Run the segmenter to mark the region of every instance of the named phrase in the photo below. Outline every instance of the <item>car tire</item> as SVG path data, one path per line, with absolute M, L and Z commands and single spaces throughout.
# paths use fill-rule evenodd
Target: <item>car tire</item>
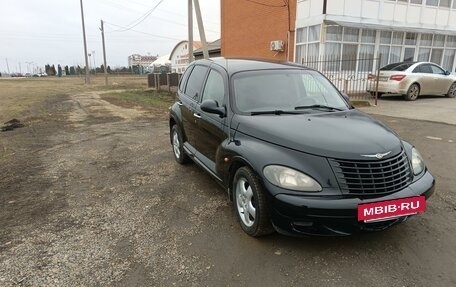
M 258 177 L 250 167 L 241 167 L 236 172 L 233 181 L 233 204 L 236 215 L 243 230 L 249 235 L 253 237 L 257 237 L 267 235 L 274 232 L 270 219 L 267 198 L 263 187 L 260 182 Z
M 456 96 L 456 82 L 451 85 L 449 90 L 446 96 L 450 98 L 455 98 Z
M 409 101 L 413 101 L 417 99 L 420 93 L 420 88 L 418 84 L 414 83 L 409 88 L 406 95 L 404 95 L 405 100 Z
M 183 149 L 183 140 L 182 133 L 178 125 L 176 124 L 172 126 L 171 133 L 171 141 L 173 150 L 173 154 L 176 161 L 180 164 L 185 164 L 190 162 L 190 159 Z

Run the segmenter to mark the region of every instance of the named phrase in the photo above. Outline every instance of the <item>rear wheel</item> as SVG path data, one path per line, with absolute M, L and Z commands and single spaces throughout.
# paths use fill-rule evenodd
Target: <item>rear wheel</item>
M 456 82 L 451 85 L 449 90 L 446 96 L 450 98 L 455 98 L 456 96 Z
M 418 84 L 412 84 L 409 88 L 406 95 L 404 95 L 404 98 L 409 101 L 413 101 L 417 99 L 420 93 L 420 88 Z
M 190 162 L 190 159 L 183 149 L 183 139 L 181 131 L 178 125 L 176 124 L 172 126 L 171 133 L 171 137 L 173 152 L 175 159 L 178 163 L 183 164 Z
M 242 167 L 237 170 L 233 180 L 234 198 L 233 202 L 236 215 L 240 223 L 242 229 L 250 236 L 257 237 L 269 234 L 274 231 L 270 220 L 266 194 L 256 174 L 249 167 Z

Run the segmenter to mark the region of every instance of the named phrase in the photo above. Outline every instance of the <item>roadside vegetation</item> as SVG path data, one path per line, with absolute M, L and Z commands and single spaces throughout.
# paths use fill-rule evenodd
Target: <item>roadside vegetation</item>
M 175 98 L 174 94 L 166 92 L 160 92 L 148 90 L 127 90 L 123 91 L 103 93 L 102 98 L 109 101 L 111 97 L 112 98 L 133 104 L 136 104 L 147 107 L 152 107 L 162 109 L 167 109 L 173 103 Z

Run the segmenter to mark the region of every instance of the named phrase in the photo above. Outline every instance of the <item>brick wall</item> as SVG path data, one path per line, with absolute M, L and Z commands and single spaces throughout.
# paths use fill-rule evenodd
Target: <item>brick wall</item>
M 222 56 L 227 57 L 247 57 L 273 59 L 284 61 L 288 60 L 293 61 L 294 45 L 294 37 L 296 9 L 296 0 L 221 0 L 221 38 Z M 280 40 L 284 41 L 285 45 L 283 52 L 270 51 L 270 42 L 274 40 Z M 285 2 L 289 2 L 289 7 L 285 6 Z

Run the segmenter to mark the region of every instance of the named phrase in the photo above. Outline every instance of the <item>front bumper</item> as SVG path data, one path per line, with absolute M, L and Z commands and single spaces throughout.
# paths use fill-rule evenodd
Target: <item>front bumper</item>
M 360 230 L 376 231 L 383 230 L 388 228 L 407 219 L 407 217 L 403 217 L 386 221 L 374 223 L 366 223 L 357 221 L 357 208 L 359 204 L 382 201 L 424 195 L 427 199 L 434 193 L 435 180 L 427 170 L 422 177 L 401 191 L 386 196 L 372 197 L 367 199 L 353 196 L 302 196 L 290 195 L 281 193 L 272 197 L 272 205 L 271 216 L 272 222 L 276 230 L 280 233 L 290 235 L 349 235 Z

